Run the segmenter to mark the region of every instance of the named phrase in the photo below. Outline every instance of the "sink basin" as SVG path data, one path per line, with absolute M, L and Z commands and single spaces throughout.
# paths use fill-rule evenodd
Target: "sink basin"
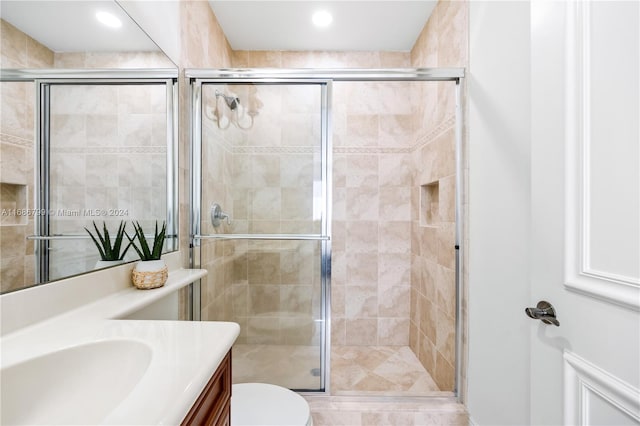
M 1 396 L 1 423 L 14 425 L 32 424 L 98 424 L 127 396 L 143 376 L 151 361 L 152 351 L 148 346 L 141 342 L 130 340 L 106 340 L 75 346 L 46 354 L 0 370 Z

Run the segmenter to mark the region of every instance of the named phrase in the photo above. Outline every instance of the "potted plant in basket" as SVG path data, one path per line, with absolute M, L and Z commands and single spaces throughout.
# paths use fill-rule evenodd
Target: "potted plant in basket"
M 135 266 L 132 273 L 132 279 L 133 283 L 137 288 L 144 289 L 150 289 L 160 287 L 164 285 L 168 277 L 168 269 L 165 262 L 161 257 L 163 247 L 166 234 L 166 223 L 163 222 L 160 232 L 158 229 L 158 224 L 156 220 L 153 242 L 150 248 L 141 225 L 137 222 L 133 223 L 135 233 L 133 237 L 128 237 L 133 247 L 140 257 L 140 261 Z
M 116 234 L 113 239 L 113 243 L 105 222 L 103 222 L 103 233 L 101 234 L 94 220 L 93 225 L 95 232 L 95 237 L 90 230 L 85 227 L 84 229 L 86 230 L 96 246 L 100 254 L 100 260 L 97 261 L 96 268 L 102 268 L 124 263 L 124 257 L 132 244 L 131 240 L 122 250 L 124 238 L 126 234 L 126 223 L 121 221 Z

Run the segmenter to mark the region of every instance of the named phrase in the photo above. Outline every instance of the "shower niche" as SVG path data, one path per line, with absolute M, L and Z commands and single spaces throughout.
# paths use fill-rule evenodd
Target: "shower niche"
M 28 222 L 28 217 L 33 216 L 27 209 L 27 202 L 28 198 L 27 193 L 27 185 L 0 182 L 0 203 L 1 215 L 0 226 L 19 225 L 26 225 Z
M 439 199 L 439 182 L 437 181 L 420 186 L 420 226 L 436 226 L 440 222 Z

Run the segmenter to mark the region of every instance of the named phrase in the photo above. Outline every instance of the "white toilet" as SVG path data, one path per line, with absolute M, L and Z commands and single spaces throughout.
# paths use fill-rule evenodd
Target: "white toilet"
M 231 414 L 231 426 L 313 426 L 310 409 L 306 400 L 295 392 L 280 386 L 262 383 L 245 383 L 232 385 Z

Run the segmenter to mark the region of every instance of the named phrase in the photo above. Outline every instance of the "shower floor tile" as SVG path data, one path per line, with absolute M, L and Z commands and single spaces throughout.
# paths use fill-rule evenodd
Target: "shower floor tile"
M 418 396 L 441 395 L 445 394 L 439 390 L 436 384 L 409 347 L 403 346 L 332 346 L 331 378 L 331 395 L 373 395 L 396 396 L 405 395 Z
M 331 357 L 331 395 L 343 396 L 441 396 L 454 395 L 450 392 L 441 392 L 431 377 L 421 364 L 411 349 L 405 346 L 333 346 Z M 236 344 L 233 348 L 232 357 L 232 383 L 258 382 L 275 384 L 292 389 L 319 389 L 321 379 L 313 374 L 313 370 L 320 367 L 320 348 L 316 346 L 248 344 Z

